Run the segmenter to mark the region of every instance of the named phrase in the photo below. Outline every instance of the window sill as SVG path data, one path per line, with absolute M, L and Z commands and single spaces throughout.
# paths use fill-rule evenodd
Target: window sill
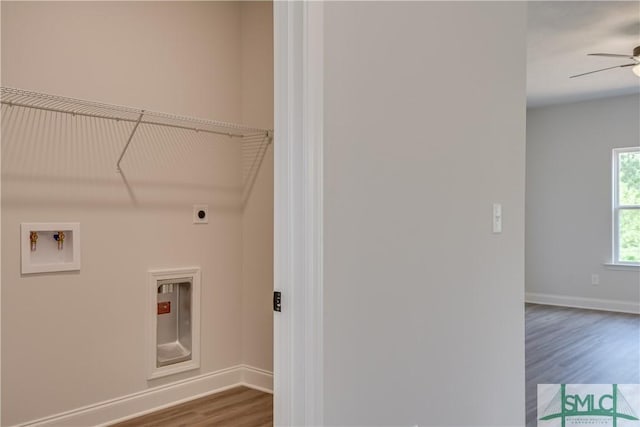
M 614 270 L 635 271 L 640 271 L 640 265 L 627 264 L 605 263 L 604 262 L 604 267 L 608 269 Z

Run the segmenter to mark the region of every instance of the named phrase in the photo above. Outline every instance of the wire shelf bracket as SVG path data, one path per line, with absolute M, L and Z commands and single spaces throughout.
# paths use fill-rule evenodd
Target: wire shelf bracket
M 121 153 L 117 161 L 116 166 L 117 172 L 122 173 L 122 171 L 120 167 L 120 164 L 135 134 L 137 129 L 141 122 L 144 115 L 144 111 L 140 113 L 139 117 L 135 124 Z

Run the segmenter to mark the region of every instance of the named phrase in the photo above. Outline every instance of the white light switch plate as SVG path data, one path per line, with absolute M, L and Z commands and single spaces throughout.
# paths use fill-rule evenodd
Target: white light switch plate
M 493 206 L 493 233 L 501 233 L 502 231 L 502 205 L 498 203 L 494 203 Z

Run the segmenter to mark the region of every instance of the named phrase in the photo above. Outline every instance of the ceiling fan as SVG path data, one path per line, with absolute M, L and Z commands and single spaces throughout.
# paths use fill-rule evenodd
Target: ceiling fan
M 619 65 L 602 69 L 597 70 L 575 75 L 569 77 L 573 78 L 595 73 L 616 68 L 634 67 L 632 69 L 633 73 L 640 77 L 640 45 L 634 48 L 632 55 L 616 54 L 601 53 L 597 53 L 587 54 L 590 56 L 600 56 L 618 58 L 623 58 L 630 59 L 635 62 L 629 64 Z

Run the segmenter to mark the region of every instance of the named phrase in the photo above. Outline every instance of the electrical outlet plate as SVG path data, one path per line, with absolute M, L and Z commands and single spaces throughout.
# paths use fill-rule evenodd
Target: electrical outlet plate
M 193 224 L 208 224 L 208 205 L 202 204 L 197 204 L 193 206 Z

